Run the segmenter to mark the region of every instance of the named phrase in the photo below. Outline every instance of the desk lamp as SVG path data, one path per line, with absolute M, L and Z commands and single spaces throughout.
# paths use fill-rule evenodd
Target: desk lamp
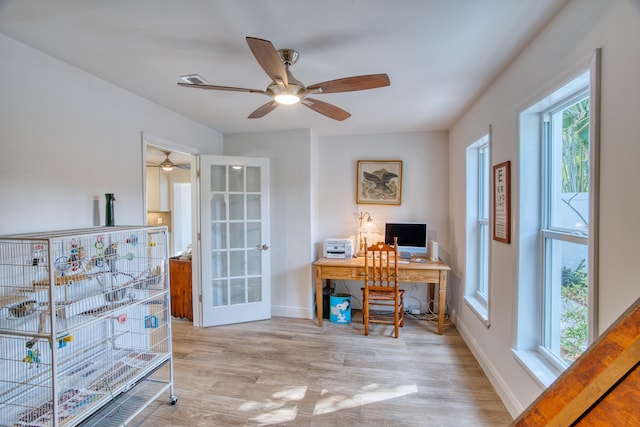
M 357 254 L 358 257 L 363 257 L 365 252 L 364 251 L 364 243 L 363 234 L 367 234 L 375 232 L 376 228 L 371 216 L 368 212 L 361 212 L 359 218 L 359 250 Z

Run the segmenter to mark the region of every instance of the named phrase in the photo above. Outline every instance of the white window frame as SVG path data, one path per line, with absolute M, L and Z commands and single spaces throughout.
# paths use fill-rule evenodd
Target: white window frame
M 490 246 L 489 212 L 490 200 L 490 136 L 490 132 L 467 147 L 467 176 L 466 189 L 467 193 L 466 244 L 466 270 L 465 293 L 464 299 L 466 303 L 486 327 L 490 326 L 489 314 L 490 292 L 489 286 Z
M 564 363 L 556 363 L 544 346 L 543 280 L 543 232 L 541 196 L 543 187 L 541 168 L 543 162 L 541 142 L 544 129 L 541 113 L 562 99 L 577 93 L 585 86 L 589 86 L 590 108 L 590 154 L 588 250 L 589 302 L 589 344 L 595 340 L 598 331 L 597 318 L 598 241 L 599 165 L 600 64 L 601 52 L 598 48 L 592 58 L 589 70 L 567 83 L 540 101 L 520 113 L 519 173 L 517 182 L 519 198 L 517 210 L 518 220 L 517 238 L 518 262 L 517 270 L 518 290 L 516 301 L 517 323 L 513 351 L 515 358 L 542 387 L 548 387 L 566 367 Z M 585 236 L 576 234 L 570 239 L 582 243 Z
M 552 247 L 554 242 L 568 243 L 585 246 L 588 251 L 589 241 L 588 231 L 571 228 L 566 228 L 553 224 L 552 201 L 554 195 L 552 187 L 559 184 L 560 177 L 552 177 L 552 171 L 557 167 L 556 162 L 562 162 L 558 157 L 560 148 L 556 145 L 562 137 L 562 125 L 554 122 L 554 116 L 565 108 L 589 96 L 589 87 L 563 98 L 558 104 L 552 106 L 541 114 L 543 147 L 543 160 L 541 173 L 543 180 L 541 207 L 541 253 L 542 269 L 541 273 L 544 310 L 540 343 L 540 352 L 549 364 L 553 365 L 555 369 L 563 371 L 570 365 L 560 357 L 560 331 L 551 324 L 560 323 L 561 309 L 560 302 L 553 298 L 553 294 L 560 295 L 560 278 L 552 275 L 553 264 L 561 260 L 554 258 Z M 589 279 L 589 291 L 594 287 Z

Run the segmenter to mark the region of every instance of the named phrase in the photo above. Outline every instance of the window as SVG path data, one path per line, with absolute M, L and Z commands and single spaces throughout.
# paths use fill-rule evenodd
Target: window
M 598 134 L 592 130 L 597 128 L 598 86 L 597 71 L 600 57 L 598 52 L 590 69 L 520 114 L 519 180 L 517 333 L 514 354 L 532 376 L 546 387 L 583 352 L 596 336 L 597 275 L 593 273 L 597 265 L 597 217 L 594 206 L 597 206 Z
M 467 150 L 467 241 L 465 301 L 487 326 L 489 325 L 488 311 L 489 295 L 489 213 L 490 197 L 489 182 L 490 176 L 489 136 L 487 135 L 471 145 Z
M 588 298 L 589 196 L 589 96 L 585 89 L 542 113 L 543 131 L 543 158 L 541 174 L 543 178 L 541 225 L 542 250 L 543 326 L 542 349 L 551 360 L 563 369 L 585 351 L 588 343 Z

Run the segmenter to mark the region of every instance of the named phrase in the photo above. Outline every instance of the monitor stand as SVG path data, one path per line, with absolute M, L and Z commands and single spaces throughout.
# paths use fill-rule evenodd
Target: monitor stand
M 401 259 L 405 259 L 410 260 L 411 258 L 411 253 L 409 252 L 400 252 L 399 255 Z

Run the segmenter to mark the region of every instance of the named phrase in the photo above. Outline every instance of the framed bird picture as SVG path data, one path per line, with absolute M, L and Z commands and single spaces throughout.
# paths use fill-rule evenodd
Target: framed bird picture
M 356 204 L 368 204 L 401 205 L 402 180 L 402 160 L 357 160 L 356 199 Z

